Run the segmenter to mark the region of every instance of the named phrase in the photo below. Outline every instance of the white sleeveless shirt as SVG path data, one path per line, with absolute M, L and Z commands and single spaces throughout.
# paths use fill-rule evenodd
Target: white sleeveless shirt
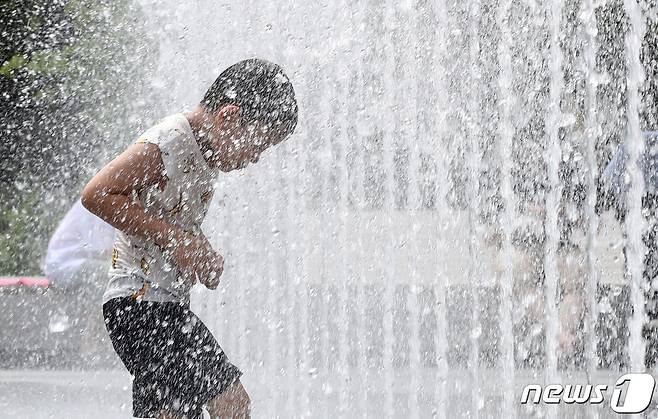
M 199 148 L 189 123 L 184 115 L 180 113 L 165 118 L 139 136 L 137 143 L 144 142 L 156 144 L 160 150 L 165 169 L 167 182 L 163 190 L 154 185 L 141 191 L 136 197 L 146 212 L 174 224 L 195 235 L 201 234 L 201 227 L 213 195 L 213 185 L 219 170 L 208 166 Z M 103 297 L 103 303 L 115 297 L 130 296 L 148 301 L 170 301 L 188 303 L 191 285 L 184 282 L 178 270 L 169 257 L 168 252 L 164 252 L 153 242 L 116 230 L 109 275 L 110 279 Z

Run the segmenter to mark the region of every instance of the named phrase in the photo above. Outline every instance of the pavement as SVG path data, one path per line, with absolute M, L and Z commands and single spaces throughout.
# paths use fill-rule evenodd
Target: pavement
M 26 370 L 18 371 L 0 371 L 0 418 L 31 419 L 70 419 L 114 419 L 131 418 L 131 378 L 129 374 L 119 371 L 68 371 Z
M 451 370 L 443 381 L 433 371 L 425 371 L 411 376 L 403 371 L 394 371 L 390 376 L 394 381 L 394 391 L 387 397 L 381 370 L 370 370 L 359 376 L 354 375 L 346 381 L 333 374 L 329 376 L 317 371 L 292 378 L 283 376 L 268 379 L 253 373 L 243 375 L 243 384 L 252 397 L 254 418 L 334 418 L 338 417 L 353 418 L 413 417 L 426 418 L 441 417 L 450 418 L 507 418 L 512 416 L 503 408 L 506 375 L 497 370 L 481 370 L 475 383 L 473 375 L 465 370 Z M 52 419 L 116 419 L 131 418 L 131 377 L 121 370 L 81 371 L 25 370 L 0 370 L 0 419 Z M 518 418 L 547 417 L 547 405 L 521 405 L 519 401 L 524 386 L 529 383 L 542 383 L 541 376 L 544 371 L 516 371 L 511 402 Z M 563 403 L 555 407 L 555 417 L 574 419 L 596 417 L 601 419 L 630 417 L 614 413 L 610 407 L 610 391 L 602 404 L 567 405 Z M 607 384 L 611 391 L 621 373 L 614 371 L 600 371 L 590 378 L 581 373 L 561 373 L 559 381 L 565 384 Z M 658 400 L 655 396 L 648 410 L 638 417 L 658 418 Z M 416 396 L 410 397 L 411 389 L 417 389 Z

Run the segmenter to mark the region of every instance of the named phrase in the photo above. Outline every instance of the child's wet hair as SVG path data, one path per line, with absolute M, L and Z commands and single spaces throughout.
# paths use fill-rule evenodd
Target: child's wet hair
M 246 123 L 257 122 L 264 125 L 280 134 L 282 139 L 292 134 L 296 126 L 298 109 L 294 90 L 292 84 L 281 68 L 277 64 L 261 59 L 253 58 L 238 62 L 224 70 L 207 91 L 201 103 L 202 108 L 210 112 L 216 112 L 226 105 L 235 105 L 239 107 L 241 116 Z

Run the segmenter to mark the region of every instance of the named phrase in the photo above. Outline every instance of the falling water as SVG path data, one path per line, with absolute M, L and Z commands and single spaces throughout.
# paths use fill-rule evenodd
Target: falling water
M 547 138 L 546 160 L 548 168 L 548 191 L 546 199 L 546 233 L 545 260 L 544 265 L 546 288 L 545 304 L 546 318 L 546 383 L 558 383 L 557 368 L 557 334 L 558 320 L 556 294 L 557 293 L 559 276 L 557 265 L 558 241 L 559 241 L 558 214 L 559 209 L 558 198 L 561 194 L 562 190 L 559 177 L 559 165 L 562 159 L 559 141 L 559 133 L 561 114 L 560 102 L 562 90 L 562 54 L 559 42 L 560 27 L 562 11 L 562 0 L 553 0 L 550 4 L 549 16 L 550 38 L 550 51 L 549 70 L 550 74 L 549 101 L 546 120 Z M 548 406 L 548 413 L 550 418 L 556 417 L 556 406 Z
M 385 118 L 386 112 L 391 110 L 395 102 L 395 54 L 393 42 L 393 37 L 397 24 L 395 18 L 394 1 L 387 0 L 385 4 L 384 21 L 386 26 L 383 49 L 385 57 L 383 81 L 384 93 L 384 106 L 380 108 L 380 116 L 378 120 L 383 130 L 383 159 L 386 189 L 385 206 L 391 212 L 395 210 L 395 196 L 393 188 L 394 182 L 394 151 L 395 125 L 391 118 Z M 386 263 L 385 267 L 384 290 L 383 302 L 384 306 L 383 332 L 384 338 L 384 345 L 382 359 L 382 365 L 394 365 L 394 304 L 395 292 L 398 281 L 394 281 L 395 275 L 395 268 L 392 263 Z M 384 242 L 384 253 L 391 256 L 395 250 L 393 245 L 396 240 L 392 227 L 388 225 L 389 233 Z M 383 370 L 384 376 L 384 384 L 386 388 L 393 388 L 395 381 L 394 368 L 388 368 Z M 394 412 L 394 396 L 393 391 L 386 391 L 384 405 L 385 412 Z M 388 223 L 392 223 L 393 219 L 389 218 Z
M 585 321 L 585 365 L 587 376 L 591 379 L 598 368 L 596 325 L 598 317 L 597 294 L 598 275 L 596 263 L 595 243 L 599 222 L 595 211 L 596 203 L 596 174 L 598 170 L 596 155 L 596 141 L 600 132 L 598 124 L 596 108 L 597 104 L 597 91 L 599 78 L 596 72 L 596 37 L 597 31 L 594 5 L 592 0 L 585 0 L 582 5 L 580 16 L 585 39 L 584 54 L 585 67 L 588 75 L 586 82 L 585 115 L 585 126 L 586 156 L 588 164 L 587 181 L 586 215 L 587 223 L 587 239 L 586 243 L 587 251 L 586 259 L 587 267 L 587 276 L 584 293 L 586 297 L 585 306 L 586 310 Z M 593 409 L 590 414 L 591 419 L 599 419 L 598 411 Z
M 502 180 L 501 191 L 504 208 L 504 215 L 502 219 L 504 270 L 500 282 L 501 291 L 500 318 L 501 326 L 502 370 L 509 372 L 503 379 L 503 413 L 504 417 L 512 418 L 516 416 L 513 404 L 513 390 L 515 365 L 512 308 L 512 298 L 514 274 L 512 252 L 512 230 L 515 217 L 515 201 L 512 189 L 511 153 L 514 130 L 511 124 L 511 115 L 513 111 L 514 99 L 511 83 L 512 71 L 510 49 L 512 41 L 508 26 L 511 1 L 506 0 L 500 2 L 497 12 L 497 21 L 501 36 L 498 48 L 498 60 L 500 67 L 500 72 L 498 82 L 499 86 L 500 116 L 500 140 L 499 153 L 501 161 L 501 176 Z
M 315 371 L 311 365 L 309 358 L 310 345 L 309 330 L 309 309 L 310 299 L 309 286 L 310 279 L 309 266 L 312 242 L 309 236 L 310 232 L 308 227 L 309 221 L 309 207 L 307 195 L 309 190 L 308 183 L 302 180 L 298 180 L 293 188 L 296 192 L 294 201 L 296 202 L 297 214 L 295 214 L 295 238 L 300 256 L 297 262 L 296 277 L 296 304 L 299 311 L 297 319 L 299 332 L 297 350 L 299 357 L 299 366 L 301 373 L 298 378 L 300 389 L 297 399 L 298 403 L 296 410 L 302 418 L 309 417 L 311 384 L 310 380 Z M 297 173 L 308 170 L 311 156 L 309 143 L 305 143 L 301 148 L 305 151 L 304 158 L 298 160 L 299 165 L 295 168 Z M 315 119 L 314 123 L 319 122 Z
M 296 411 L 295 406 L 296 398 L 299 393 L 299 386 L 297 356 L 296 346 L 291 343 L 298 341 L 296 334 L 295 322 L 297 318 L 297 308 L 295 302 L 296 291 L 299 285 L 294 279 L 293 264 L 286 264 L 286 268 L 284 272 L 289 279 L 286 284 L 287 292 L 286 304 L 288 315 L 284 318 L 288 323 L 287 332 L 287 351 L 286 374 L 288 378 L 288 392 L 287 407 L 286 411 Z M 298 208 L 294 197 L 295 191 L 293 185 L 295 180 L 290 180 L 285 183 L 287 193 L 286 200 L 285 235 L 288 245 L 283 256 L 290 257 L 298 254 L 298 248 L 294 233 L 296 230 L 294 222 L 296 212 Z M 284 168 L 291 170 L 295 170 L 295 161 L 283 163 Z
M 352 269 L 351 279 L 355 286 L 352 299 L 356 335 L 353 340 L 353 350 L 355 354 L 355 370 L 362 372 L 354 377 L 355 387 L 360 389 L 359 394 L 353 395 L 355 416 L 366 416 L 368 392 L 371 383 L 368 379 L 367 344 L 367 338 L 371 331 L 367 329 L 366 324 L 367 309 L 365 305 L 366 263 L 358 263 Z M 352 109 L 354 113 L 353 120 L 354 125 L 351 130 L 350 145 L 355 155 L 354 161 L 358 167 L 364 168 L 366 163 L 366 147 L 360 139 L 367 138 L 371 135 L 370 126 L 365 110 L 363 101 L 371 96 L 366 93 L 371 86 L 366 86 L 365 61 L 362 51 L 355 56 L 354 84 L 353 89 L 357 100 Z M 366 180 L 364 170 L 357 170 L 352 172 L 354 177 L 353 204 L 355 221 L 352 242 L 352 253 L 360 260 L 365 262 L 366 256 L 364 249 L 364 233 L 367 214 L 364 213 L 366 209 L 365 196 Z M 365 3 L 358 3 L 354 9 L 354 29 L 359 33 L 363 32 L 367 23 L 364 14 Z
M 630 326 L 631 333 L 629 347 L 632 370 L 636 372 L 644 371 L 645 350 L 641 332 L 645 320 L 644 311 L 644 289 L 643 270 L 645 249 L 642 241 L 645 225 L 641 207 L 644 188 L 643 176 L 638 163 L 638 159 L 644 151 L 644 142 L 640 126 L 639 115 L 640 108 L 639 95 L 644 76 L 640 59 L 641 45 L 645 29 L 645 24 L 638 4 L 632 0 L 626 0 L 623 5 L 630 20 L 630 28 L 626 38 L 626 48 L 628 56 L 629 66 L 627 81 L 627 115 L 628 119 L 627 136 L 629 163 L 630 189 L 628 195 L 628 215 L 626 224 L 628 269 L 631 282 L 631 302 L 633 310 Z
M 286 293 L 286 299 L 283 303 L 286 308 L 287 315 L 283 319 L 287 324 L 287 343 L 286 347 L 287 355 L 286 364 L 287 390 L 286 407 L 285 412 L 299 412 L 296 403 L 300 393 L 299 366 L 297 360 L 298 346 L 292 343 L 301 341 L 297 335 L 296 321 L 298 317 L 296 294 L 301 284 L 296 280 L 295 273 L 296 263 L 284 263 L 283 276 L 289 279 L 285 281 Z M 282 181 L 285 193 L 285 207 L 286 213 L 284 218 L 285 222 L 283 232 L 286 244 L 285 252 L 277 256 L 289 260 L 294 259 L 297 263 L 300 252 L 300 247 L 296 234 L 298 230 L 295 223 L 299 208 L 296 199 L 296 187 L 297 179 L 293 176 L 288 177 L 282 176 Z M 285 149 L 294 159 L 280 159 L 283 173 L 297 173 L 300 151 L 300 146 L 296 144 L 286 144 Z M 282 59 L 291 59 L 288 48 L 284 48 L 280 55 Z M 284 13 L 281 21 L 287 26 L 289 22 L 289 16 Z
M 338 201 L 338 214 L 339 218 L 338 237 L 341 242 L 339 249 L 339 260 L 343 261 L 347 260 L 348 253 L 346 247 L 347 243 L 348 193 L 347 163 L 346 158 L 348 146 L 348 109 L 339 109 L 337 115 L 340 121 L 336 139 L 339 146 L 338 151 L 340 157 L 337 159 Z M 338 362 L 340 381 L 338 387 L 339 397 L 338 410 L 341 415 L 348 415 L 348 384 L 350 380 L 350 369 L 348 363 L 348 328 L 344 327 L 339 330 Z M 338 271 L 340 284 L 338 290 L 340 294 L 338 301 L 339 314 L 338 319 L 341 325 L 349 325 L 349 319 L 347 315 L 349 303 L 349 293 L 348 280 L 349 274 L 346 263 L 341 263 Z M 346 95 L 348 91 L 349 81 L 344 77 L 340 86 L 336 91 Z
M 243 383 L 252 396 L 255 417 L 488 417 L 520 418 L 519 389 L 528 382 L 565 380 L 558 364 L 559 306 L 562 206 L 565 179 L 560 179 L 563 140 L 560 129 L 573 129 L 563 117 L 563 98 L 572 94 L 563 82 L 574 69 L 562 46 L 570 2 L 554 1 L 541 4 L 531 19 L 516 19 L 516 1 L 381 2 L 269 5 L 231 1 L 219 9 L 206 0 L 184 6 L 165 0 L 156 5 L 172 8 L 170 33 L 185 35 L 181 46 L 163 42 L 164 57 L 158 77 L 163 80 L 190 80 L 189 84 L 172 83 L 171 98 L 162 105 L 171 112 L 193 105 L 220 70 L 243 57 L 260 56 L 281 63 L 295 86 L 300 106 L 299 128 L 291 139 L 264 154 L 258 164 L 220 177 L 206 227 L 211 240 L 226 255 L 226 268 L 220 291 L 197 291 L 193 302 L 232 360 L 244 371 Z M 585 92 L 583 143 L 587 145 L 587 196 L 584 204 L 587 265 L 583 305 L 587 307 L 585 358 L 590 381 L 600 377 L 598 343 L 613 339 L 598 333 L 597 295 L 610 279 L 598 249 L 606 246 L 623 262 L 622 248 L 603 244 L 596 230 L 605 222 L 596 215 L 596 185 L 601 164 L 603 106 L 597 96 L 603 76 L 597 73 L 598 39 L 595 1 L 583 0 L 578 18 L 582 25 Z M 546 236 L 537 270 L 545 273 L 542 328 L 546 333 L 541 351 L 523 358 L 516 351 L 528 337 L 522 327 L 519 277 L 534 274 L 519 263 L 519 218 L 526 216 L 520 182 L 546 184 L 547 194 L 540 223 Z M 611 350 L 630 352 L 633 370 L 643 370 L 643 313 L 641 181 L 631 182 L 627 236 L 628 265 L 635 317 L 628 327 L 632 339 Z M 640 125 L 642 71 L 639 42 L 644 32 L 641 11 L 632 0 L 625 3 L 631 26 L 627 39 L 628 72 L 626 109 L 631 161 L 642 152 Z M 517 145 L 528 137 L 525 115 L 536 111 L 545 123 L 537 135 L 545 154 L 527 160 Z M 545 64 L 534 80 L 526 80 L 519 48 Z M 541 179 L 525 166 L 540 161 L 547 163 Z M 522 37 L 529 29 L 545 35 L 544 44 Z M 631 163 L 631 179 L 641 179 L 638 167 Z M 546 412 L 560 418 L 564 405 Z M 520 103 L 537 103 L 537 109 L 525 109 Z M 615 121 L 623 124 L 622 114 L 612 114 Z
M 419 189 L 421 180 L 419 173 L 421 147 L 426 134 L 420 129 L 418 116 L 422 105 L 418 102 L 419 94 L 419 81 L 414 78 L 407 78 L 402 87 L 410 99 L 402 111 L 401 134 L 408 151 L 408 203 L 407 207 L 412 216 L 411 231 L 411 251 L 415 254 L 419 254 L 420 241 L 413 239 L 421 229 L 420 216 L 423 210 L 421 204 L 421 198 Z M 419 294 L 423 280 L 416 267 L 412 267 L 410 274 L 407 300 L 408 320 L 410 329 L 409 350 L 409 362 L 410 378 L 408 382 L 408 394 L 409 416 L 414 419 L 419 417 L 418 398 L 420 382 L 419 372 L 421 367 L 420 362 L 419 313 Z M 412 63 L 410 70 L 417 73 L 421 69 L 419 65 L 420 57 L 418 33 L 414 31 L 409 31 L 406 47 L 402 55 L 407 63 Z M 416 9 L 411 1 L 402 2 L 402 9 L 400 23 L 405 28 L 414 27 Z
M 447 30 L 446 25 L 440 25 L 440 22 L 447 22 L 447 9 L 445 0 L 437 0 L 434 4 L 434 14 L 435 18 L 432 22 L 434 26 L 435 39 L 434 46 L 431 50 L 437 74 L 435 92 L 439 93 L 435 97 L 435 105 L 430 108 L 436 111 L 437 119 L 430 132 L 434 138 L 432 155 L 435 159 L 437 166 L 437 179 L 444 180 L 448 178 L 447 159 L 442 149 L 445 144 L 447 115 L 448 105 L 446 95 L 440 93 L 447 91 L 446 75 L 447 66 L 445 60 L 447 50 L 446 37 Z M 434 337 L 436 370 L 434 395 L 437 415 L 439 419 L 445 419 L 450 417 L 448 410 L 448 346 L 447 333 L 441 333 L 440 330 L 447 330 L 447 304 L 446 291 L 451 281 L 447 274 L 448 270 L 446 266 L 447 258 L 437 256 L 437 262 L 433 273 L 436 278 L 445 278 L 445 281 L 434 281 L 432 288 L 435 295 L 435 300 L 433 313 L 436 317 L 436 332 Z M 445 198 L 447 194 L 447 182 L 439 181 L 436 188 L 437 204 L 437 213 L 439 217 L 448 217 L 449 211 Z M 440 249 L 447 247 L 449 240 L 446 236 L 446 223 L 440 223 L 433 230 L 435 235 L 434 240 L 436 244 L 434 252 L 438 253 Z
M 267 346 L 263 349 L 266 355 L 263 359 L 268 376 L 280 383 L 284 381 L 281 372 L 284 364 L 285 352 L 271 349 L 283 347 L 279 326 L 284 322 L 281 307 L 286 300 L 285 288 L 277 283 L 280 272 L 277 254 L 281 253 L 283 246 L 280 233 L 282 226 L 280 215 L 282 211 L 276 206 L 286 202 L 280 176 L 281 170 L 280 163 L 271 159 L 266 159 L 263 164 L 267 173 L 267 179 L 262 190 L 263 200 L 263 207 L 267 209 L 267 216 L 268 222 L 264 223 L 263 240 L 266 245 L 266 260 L 264 278 L 266 285 L 264 319 L 265 329 L 268 333 L 267 340 Z M 276 412 L 285 410 L 281 404 L 280 386 L 270 386 L 268 411 Z M 270 4 L 264 9 L 268 15 L 277 16 L 277 9 Z M 278 60 L 277 52 L 271 43 L 268 52 Z M 262 22 L 257 23 L 261 25 L 266 25 Z M 267 239 L 271 236 L 271 240 Z
M 479 60 L 480 53 L 479 32 L 480 4 L 479 0 L 473 0 L 470 5 L 468 17 L 471 29 L 469 36 L 469 61 L 471 69 L 470 80 L 471 85 L 468 93 L 467 114 L 468 127 L 466 134 L 469 138 L 468 142 L 469 146 L 466 166 L 469 174 L 469 178 L 466 185 L 469 205 L 469 229 L 468 250 L 469 254 L 474 261 L 479 261 L 477 245 L 479 227 L 478 214 L 480 206 L 479 193 L 479 181 L 478 177 L 481 172 L 479 157 L 480 153 L 479 143 L 481 139 L 480 124 L 479 120 L 481 113 L 479 102 L 480 87 Z M 480 359 L 479 355 L 481 331 L 482 325 L 480 319 L 480 294 L 483 283 L 482 278 L 482 272 L 478 267 L 479 263 L 475 262 L 470 266 L 468 275 L 472 280 L 471 292 L 472 304 L 470 343 L 471 347 L 469 366 L 472 376 L 472 401 L 473 407 L 472 418 L 479 418 L 480 412 L 484 407 L 480 386 Z

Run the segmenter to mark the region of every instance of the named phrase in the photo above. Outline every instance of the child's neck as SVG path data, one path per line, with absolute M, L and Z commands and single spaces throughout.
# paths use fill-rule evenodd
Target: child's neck
M 216 166 L 215 162 L 207 158 L 206 155 L 208 151 L 212 151 L 211 142 L 208 136 L 204 135 L 200 135 L 203 125 L 203 110 L 199 107 L 198 107 L 188 113 L 184 113 L 184 115 L 187 119 L 189 123 L 198 146 L 204 159 L 211 168 Z

